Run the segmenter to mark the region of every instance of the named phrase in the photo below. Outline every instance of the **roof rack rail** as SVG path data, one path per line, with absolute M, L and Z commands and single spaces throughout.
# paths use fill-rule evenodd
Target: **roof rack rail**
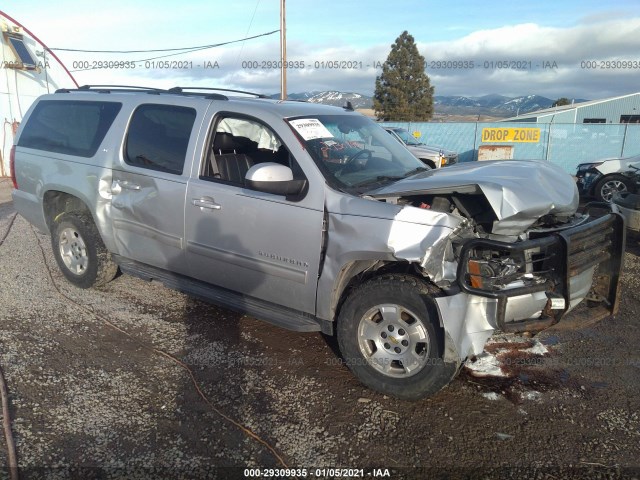
M 236 93 L 254 96 L 258 98 L 271 98 L 265 95 L 253 92 L 221 88 L 205 87 L 175 87 L 168 89 L 163 89 L 151 87 L 124 85 L 83 85 L 74 89 L 69 89 L 65 88 L 56 90 L 56 93 L 69 93 L 73 91 L 92 91 L 100 93 L 111 93 L 112 91 L 123 92 L 140 92 L 158 95 L 163 94 L 179 94 L 189 96 L 203 96 L 207 99 L 218 100 L 228 100 L 227 96 L 217 92 L 225 92 Z
M 130 92 L 144 92 L 158 94 L 164 91 L 164 90 L 158 88 L 126 85 L 83 85 L 73 89 L 65 88 L 56 90 L 55 93 L 69 93 L 73 91 L 95 91 L 101 93 L 110 93 L 111 91 Z
M 90 90 L 93 88 L 98 88 L 103 89 L 101 88 L 118 89 L 132 89 L 141 90 L 160 91 L 164 91 L 158 88 L 152 87 L 137 86 L 125 85 L 120 85 L 106 84 L 104 85 L 83 85 L 77 88 L 80 90 Z
M 250 95 L 254 96 L 258 98 L 271 98 L 266 95 L 247 91 L 231 89 L 220 88 L 208 87 L 177 87 L 170 88 L 167 92 L 172 93 L 183 93 L 187 94 L 192 92 L 184 92 L 186 90 L 215 91 L 235 93 Z M 197 92 L 193 92 L 193 93 L 197 94 Z

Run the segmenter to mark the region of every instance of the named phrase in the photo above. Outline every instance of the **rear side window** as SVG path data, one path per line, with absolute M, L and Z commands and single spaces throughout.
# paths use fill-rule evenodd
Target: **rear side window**
M 192 108 L 168 105 L 146 104 L 137 108 L 131 120 L 127 136 L 124 159 L 127 164 L 138 167 L 178 174 L 182 173 L 189 141 L 196 116 L 196 110 Z
M 38 103 L 25 125 L 17 146 L 84 157 L 93 157 L 123 104 L 114 102 L 72 101 L 45 101 Z

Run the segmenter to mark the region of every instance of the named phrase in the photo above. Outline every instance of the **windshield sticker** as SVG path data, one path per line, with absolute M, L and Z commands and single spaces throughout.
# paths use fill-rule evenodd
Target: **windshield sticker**
M 332 138 L 334 137 L 328 129 L 317 119 L 298 119 L 288 121 L 296 130 L 300 134 L 305 141 L 321 138 Z

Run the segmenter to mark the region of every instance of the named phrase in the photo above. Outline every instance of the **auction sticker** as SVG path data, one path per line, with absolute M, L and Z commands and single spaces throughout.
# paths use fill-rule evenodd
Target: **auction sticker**
M 321 138 L 332 138 L 333 136 L 329 130 L 317 119 L 298 119 L 288 121 L 296 130 L 300 134 L 304 140 L 311 140 Z

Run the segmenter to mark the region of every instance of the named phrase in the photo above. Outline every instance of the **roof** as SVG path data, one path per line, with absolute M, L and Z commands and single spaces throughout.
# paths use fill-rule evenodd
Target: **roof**
M 341 107 L 291 100 L 275 100 L 257 93 L 219 88 L 193 87 L 177 87 L 166 90 L 148 87 L 105 85 L 88 85 L 75 89 L 61 89 L 47 97 L 59 98 L 60 95 L 72 94 L 74 98 L 84 98 L 95 100 L 95 95 L 132 96 L 136 97 L 144 96 L 172 98 L 173 103 L 178 99 L 188 99 L 189 103 L 201 101 L 206 102 L 216 101 L 231 102 L 237 105 L 247 106 L 251 108 L 258 108 L 284 118 L 299 116 L 316 115 L 333 115 L 341 113 L 352 113 L 354 109 L 347 106 Z
M 555 107 L 533 111 L 528 113 L 505 119 L 501 121 L 517 121 L 520 119 L 550 115 L 575 109 L 608 102 L 614 101 L 633 96 L 640 96 L 640 92 L 620 96 L 588 101 Z

